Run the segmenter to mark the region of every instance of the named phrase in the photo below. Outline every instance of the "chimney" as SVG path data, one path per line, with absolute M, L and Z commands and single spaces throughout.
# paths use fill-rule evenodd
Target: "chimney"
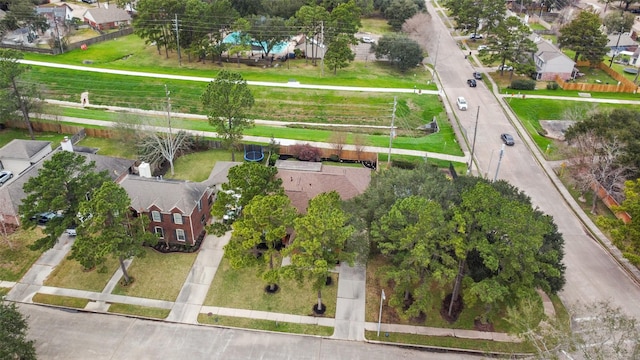
M 72 152 L 74 152 L 73 145 L 71 141 L 69 139 L 66 135 L 61 143 L 61 146 L 62 150 Z
M 151 178 L 151 175 L 150 164 L 145 162 L 143 162 L 139 165 L 138 169 L 140 177 L 147 178 Z

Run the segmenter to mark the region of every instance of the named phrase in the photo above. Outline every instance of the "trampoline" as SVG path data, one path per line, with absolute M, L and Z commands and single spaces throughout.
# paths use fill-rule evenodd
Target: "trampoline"
M 244 148 L 244 159 L 247 161 L 253 162 L 257 162 L 262 161 L 264 157 L 263 148 L 262 146 L 258 145 L 245 145 Z

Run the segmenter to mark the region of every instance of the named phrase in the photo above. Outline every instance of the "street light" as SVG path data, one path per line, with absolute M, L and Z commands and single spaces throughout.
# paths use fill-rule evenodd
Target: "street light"
M 377 331 L 377 335 L 379 338 L 381 323 L 381 317 L 383 302 L 386 298 L 385 294 L 384 289 L 382 289 L 381 296 L 380 304 L 379 317 Z
M 497 179 L 498 175 L 502 159 L 504 154 L 505 144 L 503 144 L 500 151 L 499 156 L 499 158 L 495 174 L 493 181 L 494 183 Z
M 473 159 L 476 141 L 477 129 L 478 125 L 479 113 L 480 106 L 478 106 L 474 130 L 474 135 L 470 159 L 467 171 L 467 175 L 471 173 L 472 168 L 473 164 Z

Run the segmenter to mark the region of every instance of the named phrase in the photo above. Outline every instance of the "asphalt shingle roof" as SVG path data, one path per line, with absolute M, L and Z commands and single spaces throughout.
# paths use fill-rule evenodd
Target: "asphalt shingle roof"
M 190 214 L 196 206 L 198 201 L 207 189 L 207 185 L 187 181 L 171 180 L 152 178 L 145 178 L 134 175 L 128 175 L 121 181 L 120 185 L 126 190 L 130 197 L 132 207 L 141 212 L 146 212 L 154 205 L 158 207 L 161 211 L 168 212 L 174 209 L 178 209 L 185 214 Z

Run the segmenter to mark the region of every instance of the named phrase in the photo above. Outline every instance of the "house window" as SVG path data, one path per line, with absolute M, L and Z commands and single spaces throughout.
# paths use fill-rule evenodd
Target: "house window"
M 175 224 L 183 224 L 182 214 L 178 213 L 173 213 L 173 219 Z
M 175 231 L 176 233 L 176 237 L 177 241 L 184 242 L 186 241 L 186 236 L 184 230 L 180 229 L 176 229 Z
M 198 211 L 201 211 L 202 209 L 202 203 L 201 199 L 197 201 L 197 205 Z
M 161 216 L 160 212 L 156 211 L 151 211 L 152 219 L 154 222 L 161 222 Z
M 206 216 L 204 213 L 201 218 L 201 224 L 205 225 L 206 223 Z
M 155 227 L 154 230 L 155 234 L 161 239 L 164 239 L 164 231 L 162 227 Z
M 208 205 L 212 205 L 214 197 L 213 195 L 211 196 L 209 196 L 208 201 Z

